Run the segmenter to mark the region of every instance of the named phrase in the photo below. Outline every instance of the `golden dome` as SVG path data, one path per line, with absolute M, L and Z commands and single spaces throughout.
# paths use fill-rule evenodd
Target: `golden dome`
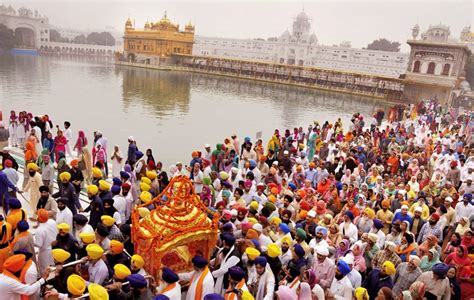
M 132 20 L 129 18 L 131 17 L 129 17 L 126 22 L 125 25 L 127 27 L 132 27 Z
M 161 24 L 171 24 L 170 20 L 167 17 L 167 12 L 165 11 L 164 15 L 160 21 L 158 22 Z

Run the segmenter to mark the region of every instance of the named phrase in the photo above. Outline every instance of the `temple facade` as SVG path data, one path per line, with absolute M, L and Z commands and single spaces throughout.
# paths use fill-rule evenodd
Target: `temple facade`
M 260 39 L 237 39 L 196 36 L 192 55 L 253 61 L 318 68 L 336 71 L 342 71 L 397 78 L 406 71 L 408 60 L 408 53 L 380 51 L 352 48 L 349 42 L 341 42 L 340 45 L 328 46 L 319 44 L 317 36 L 311 29 L 311 20 L 305 12 L 300 12 L 293 21 L 291 30 L 286 30 L 278 38 Z
M 408 68 L 405 77 L 405 82 L 404 95 L 412 101 L 418 101 L 430 98 L 436 98 L 442 103 L 451 104 L 452 100 L 462 90 L 465 83 L 465 66 L 471 52 L 467 44 L 461 41 L 451 38 L 449 26 L 438 24 L 430 27 L 418 37 L 420 28 L 417 24 L 412 30 L 412 38 L 406 42 L 411 46 Z
M 191 55 L 193 50 L 194 36 L 194 27 L 190 22 L 185 26 L 184 30 L 180 30 L 179 25 L 171 22 L 165 13 L 162 19 L 155 23 L 151 22 L 146 22 L 143 28 L 135 28 L 135 26 L 130 18 L 126 21 L 124 36 L 124 55 L 130 62 L 140 61 L 144 61 L 149 64 L 158 64 L 167 62 L 173 54 L 182 54 Z

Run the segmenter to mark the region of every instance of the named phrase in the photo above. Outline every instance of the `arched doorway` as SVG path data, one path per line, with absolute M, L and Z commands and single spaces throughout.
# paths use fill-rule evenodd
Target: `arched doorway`
M 35 33 L 33 29 L 23 27 L 19 27 L 15 29 L 15 47 L 20 48 L 35 49 L 36 42 Z
M 449 76 L 450 68 L 450 64 L 445 64 L 443 68 L 442 75 L 447 76 Z
M 413 72 L 415 73 L 419 73 L 420 71 L 420 65 L 421 65 L 420 61 L 415 61 L 413 68 Z
M 428 74 L 434 74 L 436 65 L 434 62 L 430 62 L 428 66 L 427 73 Z

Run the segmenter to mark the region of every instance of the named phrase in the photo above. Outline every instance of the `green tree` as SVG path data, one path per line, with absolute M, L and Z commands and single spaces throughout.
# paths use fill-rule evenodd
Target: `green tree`
M 85 36 L 83 35 L 78 35 L 80 36 L 76 36 L 73 40 L 74 43 L 79 44 L 87 44 L 87 40 Z
M 474 55 L 471 55 L 466 63 L 465 72 L 466 70 L 466 80 L 470 83 L 471 87 L 474 87 Z
M 111 46 L 115 45 L 115 38 L 108 32 L 100 32 L 102 33 L 95 32 L 91 32 L 87 37 L 87 43 L 89 44 L 107 46 Z
M 10 29 L 3 24 L 0 24 L 0 49 L 7 50 L 9 50 L 13 48 L 15 43 L 14 31 Z
M 59 32 L 57 30 L 51 29 L 50 32 L 50 41 L 53 42 L 61 42 L 61 36 Z
M 367 49 L 372 50 L 376 50 L 394 52 L 399 52 L 401 44 L 399 42 L 393 41 L 393 42 L 388 40 L 384 38 L 379 38 L 378 40 L 374 40 L 372 43 L 368 44 Z

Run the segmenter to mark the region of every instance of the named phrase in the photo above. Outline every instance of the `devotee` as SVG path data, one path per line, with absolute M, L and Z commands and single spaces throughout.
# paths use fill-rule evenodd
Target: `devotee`
M 174 271 L 167 267 L 164 267 L 161 272 L 161 280 L 162 284 L 158 287 L 158 294 L 166 296 L 170 299 L 180 299 L 181 297 L 181 285 L 177 282 L 179 281 L 179 277 Z
M 318 258 L 314 262 L 312 269 L 315 274 L 316 278 L 316 283 L 320 285 L 324 289 L 330 288 L 335 275 L 335 269 L 334 262 L 328 258 L 329 252 L 327 248 L 321 247 L 316 247 L 315 252 Z
M 222 235 L 223 244 L 223 248 L 218 254 L 215 260 L 210 263 L 217 268 L 212 272 L 212 274 L 216 281 L 215 286 L 215 292 L 220 294 L 224 294 L 224 289 L 228 288 L 225 286 L 224 279 L 230 268 L 236 265 L 240 262 L 240 255 L 238 250 L 235 246 L 235 238 L 232 234 L 226 233 Z
M 350 273 L 350 269 L 346 262 L 341 260 L 338 261 L 336 270 L 335 274 L 335 278 L 332 282 L 330 289 L 328 293 L 328 297 L 332 297 L 335 299 L 350 299 L 352 296 L 352 290 L 353 288 L 350 280 L 346 275 Z
M 451 299 L 451 291 L 449 279 L 446 276 L 449 269 L 449 266 L 443 263 L 439 263 L 433 266 L 432 271 L 425 272 L 419 276 L 417 280 L 425 284 L 425 297 L 428 293 L 437 299 Z
M 403 262 L 397 266 L 396 271 L 394 278 L 394 285 L 392 290 L 394 295 L 398 295 L 402 292 L 408 290 L 410 287 L 417 279 L 422 273 L 421 269 L 419 267 L 421 260 L 416 256 L 411 254 L 407 262 Z
M 385 261 L 380 269 L 374 268 L 367 276 L 362 286 L 367 289 L 370 299 L 375 298 L 379 290 L 384 287 L 393 288 L 393 282 L 391 276 L 395 274 L 396 270 L 394 264 L 389 261 Z
M 55 241 L 58 231 L 56 223 L 54 220 L 50 219 L 47 211 L 43 209 L 39 209 L 37 212 L 38 220 L 39 223 L 35 233 L 34 240 L 34 245 L 39 248 L 38 255 L 38 267 L 41 274 L 46 270 L 48 266 L 53 265 L 54 261 L 51 252 L 52 246 L 52 242 Z

